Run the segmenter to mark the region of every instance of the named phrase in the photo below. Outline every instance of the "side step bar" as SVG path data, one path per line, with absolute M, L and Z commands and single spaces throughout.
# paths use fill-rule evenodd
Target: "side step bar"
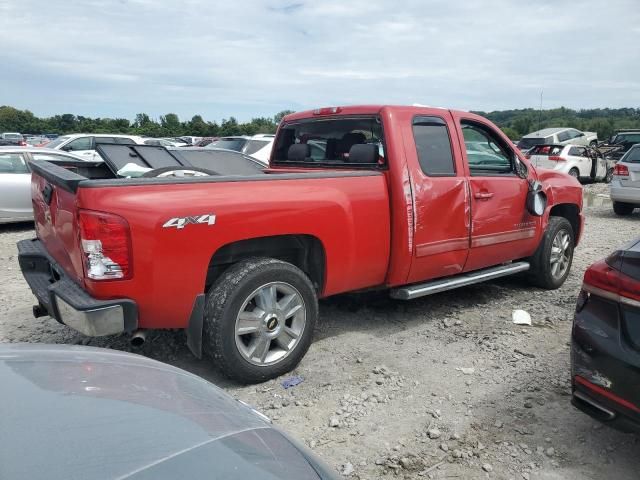
M 530 266 L 529 262 L 516 262 L 462 274 L 447 278 L 435 280 L 430 282 L 392 289 L 390 295 L 393 299 L 408 300 L 474 284 L 518 273 L 529 270 Z

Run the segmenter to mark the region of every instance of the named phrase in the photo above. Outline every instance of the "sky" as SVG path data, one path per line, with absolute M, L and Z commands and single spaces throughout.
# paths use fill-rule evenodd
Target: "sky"
M 543 108 L 640 107 L 640 0 L 493 0 L 471 1 L 427 0 L 240 0 L 223 2 L 211 0 L 0 0 L 0 104 L 30 110 L 41 117 L 64 113 L 88 116 L 132 118 L 141 111 L 155 117 L 172 112 L 185 120 L 196 114 L 215 121 L 233 116 L 242 121 L 261 116 L 272 116 L 283 109 L 300 110 L 325 106 L 374 103 L 417 104 L 486 111 L 519 108 L 539 108 L 541 92 Z

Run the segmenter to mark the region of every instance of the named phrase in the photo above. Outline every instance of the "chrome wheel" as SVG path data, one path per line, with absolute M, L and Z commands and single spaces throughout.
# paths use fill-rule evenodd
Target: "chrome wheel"
M 296 347 L 303 333 L 306 323 L 306 309 L 302 295 L 292 285 L 282 282 L 273 282 L 262 286 L 253 291 L 245 301 L 240 309 L 235 322 L 235 339 L 238 350 L 244 358 L 253 365 L 266 366 L 279 362 L 288 356 Z
M 556 279 L 561 278 L 565 275 L 569 268 L 571 260 L 571 248 L 570 244 L 571 240 L 570 234 L 565 230 L 561 228 L 556 234 L 552 242 L 550 259 L 551 271 L 552 276 Z

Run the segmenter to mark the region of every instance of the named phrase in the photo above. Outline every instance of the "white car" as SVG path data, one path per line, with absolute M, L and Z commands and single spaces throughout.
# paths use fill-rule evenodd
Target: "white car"
M 71 152 L 85 160 L 90 161 L 97 161 L 102 160 L 100 156 L 95 149 L 96 144 L 106 143 L 109 144 L 144 144 L 145 138 L 139 136 L 115 134 L 72 134 L 58 137 L 46 145 L 47 148 Z
M 570 175 L 580 180 L 611 181 L 613 170 L 612 162 L 609 162 L 603 158 L 599 158 L 593 171 L 593 163 L 586 147 L 579 145 L 538 145 L 531 148 L 526 155 L 534 167 L 543 168 L 559 171 Z
M 610 196 L 613 203 L 613 210 L 618 215 L 630 215 L 634 209 L 640 207 L 640 144 L 636 144 L 630 148 L 620 160 L 615 165 L 612 181 L 610 187 Z
M 273 146 L 275 135 L 273 134 L 256 134 L 249 139 L 243 147 L 241 152 L 254 158 L 265 164 L 268 164 Z
M 584 132 L 571 128 L 547 128 L 528 134 L 521 138 L 517 145 L 520 150 L 524 152 L 527 151 L 536 145 L 572 145 L 593 146 L 597 145 L 598 140 L 596 132 Z

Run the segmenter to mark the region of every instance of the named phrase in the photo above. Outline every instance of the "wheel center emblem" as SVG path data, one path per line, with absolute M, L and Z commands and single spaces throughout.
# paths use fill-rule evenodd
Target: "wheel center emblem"
M 266 324 L 267 328 L 269 331 L 273 331 L 278 325 L 278 321 L 276 317 L 271 317 L 267 322 Z

